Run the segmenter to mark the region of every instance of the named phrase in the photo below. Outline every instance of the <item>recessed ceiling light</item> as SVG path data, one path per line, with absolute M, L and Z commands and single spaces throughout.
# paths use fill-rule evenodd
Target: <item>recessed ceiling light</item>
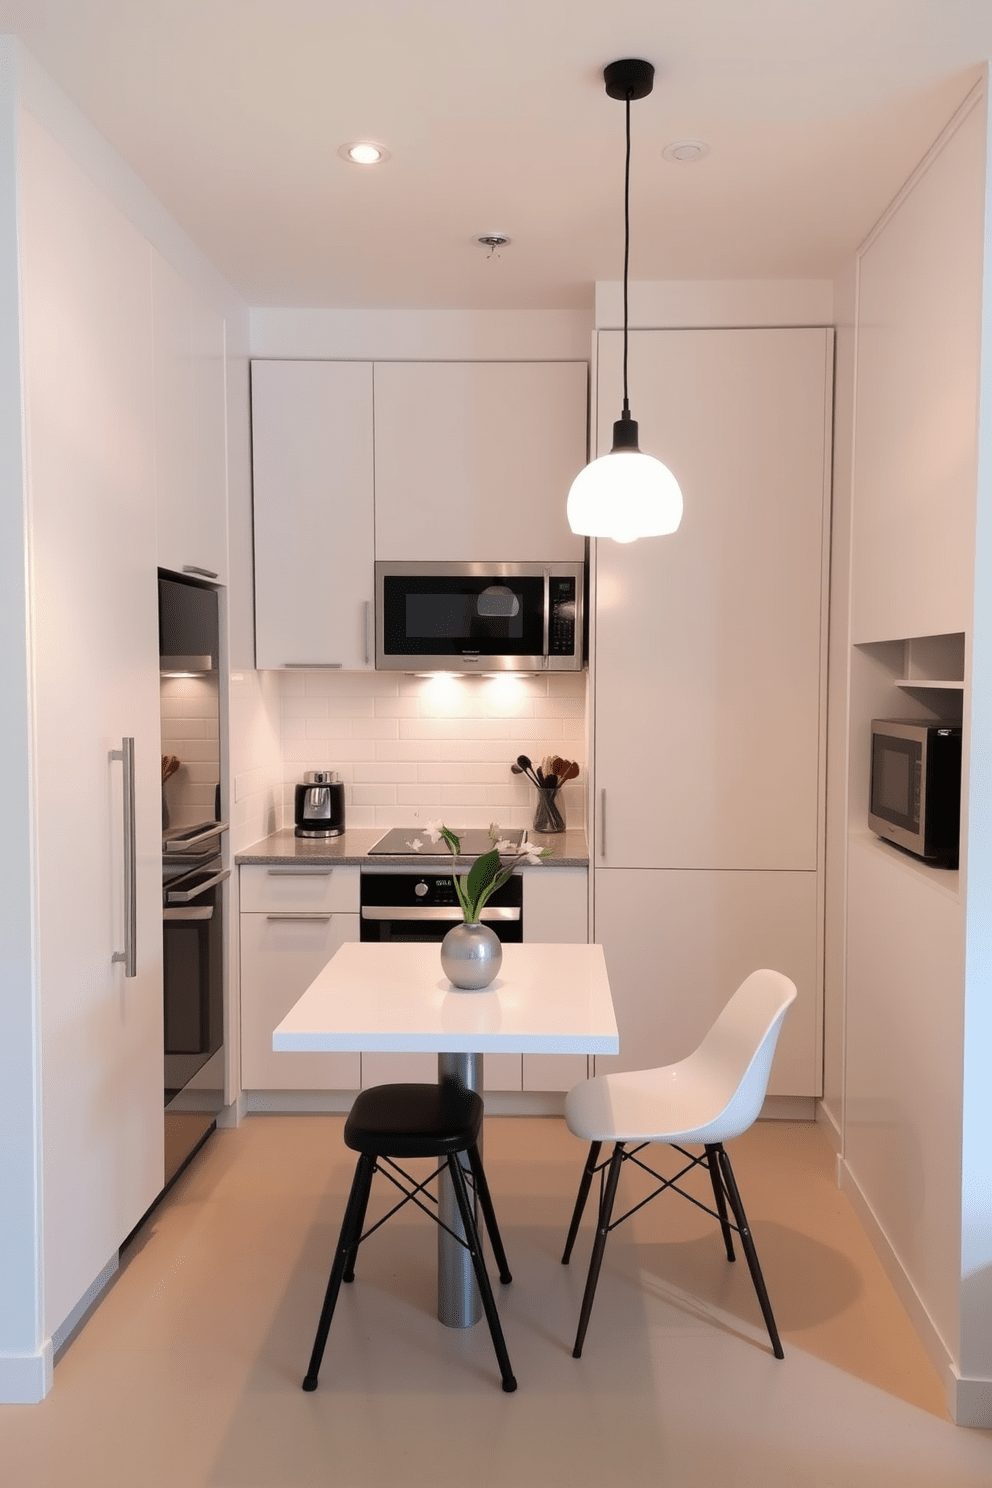
M 350 163 L 361 165 L 373 165 L 382 163 L 390 158 L 390 151 L 381 144 L 371 141 L 355 141 L 341 145 L 338 151 L 339 156 Z
M 706 142 L 696 139 L 683 139 L 674 141 L 665 146 L 662 152 L 664 158 L 675 163 L 690 163 L 703 158 L 710 153 L 710 147 Z

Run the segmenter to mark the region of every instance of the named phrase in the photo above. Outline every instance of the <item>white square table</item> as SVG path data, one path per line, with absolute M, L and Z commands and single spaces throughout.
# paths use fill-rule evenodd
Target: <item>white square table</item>
M 486 991 L 456 990 L 441 970 L 439 943 L 348 943 L 340 947 L 272 1034 L 274 1051 L 425 1051 L 438 1053 L 439 1079 L 456 1079 L 471 1089 L 481 1088 L 484 1053 L 542 1053 L 617 1054 L 620 1045 L 602 946 L 593 944 L 555 943 L 504 944 L 501 971 Z M 462 1246 L 441 1228 L 438 1245 L 438 1318 L 449 1326 L 462 1327 L 476 1322 L 481 1314 L 470 1258 Z M 439 1194 L 439 1216 L 452 1230 L 462 1229 L 447 1182 Z

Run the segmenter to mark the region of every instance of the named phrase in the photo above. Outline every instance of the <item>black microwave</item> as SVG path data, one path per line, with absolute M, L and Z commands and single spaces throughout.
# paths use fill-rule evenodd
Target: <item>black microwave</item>
M 959 724 L 905 720 L 872 720 L 869 798 L 869 824 L 875 833 L 929 862 L 944 867 L 957 867 L 959 854 L 962 730 Z
M 376 669 L 475 672 L 580 670 L 583 665 L 584 565 L 580 562 L 549 563 L 417 562 L 381 561 L 375 563 L 376 593 Z

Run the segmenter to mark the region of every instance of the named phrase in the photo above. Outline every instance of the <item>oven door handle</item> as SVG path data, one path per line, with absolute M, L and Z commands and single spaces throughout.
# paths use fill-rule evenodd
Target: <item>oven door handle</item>
M 361 918 L 372 921 L 444 921 L 452 923 L 461 922 L 464 917 L 457 906 L 394 906 L 362 905 Z M 517 907 L 490 907 L 482 910 L 479 920 L 505 922 L 521 920 L 521 910 Z
M 163 842 L 164 852 L 182 852 L 194 847 L 227 830 L 228 822 L 221 822 L 204 823 L 195 830 L 195 835 L 181 835 Z
M 231 870 L 227 869 L 186 891 L 172 890 L 166 890 L 166 903 L 171 904 L 186 904 L 197 898 L 211 888 L 227 879 L 231 876 Z

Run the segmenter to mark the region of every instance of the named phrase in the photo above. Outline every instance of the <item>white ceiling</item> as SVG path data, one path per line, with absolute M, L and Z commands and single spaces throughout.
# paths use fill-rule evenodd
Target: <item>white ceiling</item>
M 0 30 L 15 34 L 148 184 L 252 306 L 519 308 L 588 307 L 594 281 L 621 276 L 624 106 L 605 96 L 601 67 L 618 57 L 643 56 L 658 69 L 653 95 L 632 105 L 632 279 L 829 277 L 858 244 L 992 58 L 992 0 L 349 0 L 0 0 Z M 337 147 L 360 136 L 379 139 L 393 152 L 387 164 L 365 170 L 343 163 Z M 709 142 L 710 156 L 691 165 L 672 165 L 661 156 L 667 142 L 688 136 Z M 491 230 L 509 234 L 512 244 L 493 259 L 474 239 Z

